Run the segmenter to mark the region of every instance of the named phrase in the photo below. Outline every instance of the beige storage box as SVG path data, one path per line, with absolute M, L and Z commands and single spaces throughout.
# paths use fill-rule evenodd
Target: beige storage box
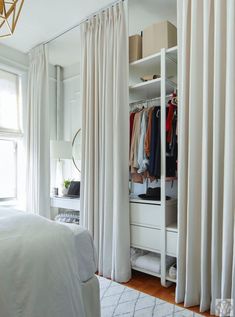
M 129 37 L 129 61 L 130 63 L 140 59 L 142 58 L 142 37 L 139 35 L 134 35 Z
M 173 47 L 177 45 L 177 28 L 172 24 L 168 21 L 164 21 L 152 25 L 143 30 L 142 49 L 142 56 L 143 58 L 159 52 L 162 48 L 168 48 Z

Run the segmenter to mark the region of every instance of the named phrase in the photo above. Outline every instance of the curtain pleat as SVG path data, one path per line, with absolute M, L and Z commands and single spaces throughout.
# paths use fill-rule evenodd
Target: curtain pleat
M 235 200 L 234 202 L 235 184 L 234 180 L 235 150 L 235 91 L 234 87 L 235 77 L 235 2 L 229 0 L 227 3 L 227 41 L 226 45 L 227 49 L 226 62 L 226 67 L 225 108 L 225 138 L 224 161 L 224 203 L 223 207 L 224 213 L 223 231 L 222 250 L 222 298 L 229 298 L 231 295 L 232 286 L 233 254 L 233 246 L 234 242 L 233 237 Z
M 99 273 L 106 277 L 112 278 L 120 282 L 127 281 L 130 277 L 130 245 L 128 179 L 128 152 L 129 147 L 128 142 L 129 125 L 128 120 L 128 45 L 127 12 L 126 3 L 120 2 L 83 24 L 81 33 L 82 41 L 82 74 L 83 132 L 82 175 L 81 179 L 82 185 L 81 198 L 82 222 L 92 233 L 98 253 L 98 265 Z
M 222 235 L 223 213 L 223 201 L 224 171 L 223 167 L 224 163 L 224 137 L 225 91 L 225 73 L 226 49 L 225 42 L 226 44 L 225 11 L 226 1 L 216 0 L 215 3 L 215 9 L 214 14 L 215 18 L 214 25 L 215 34 L 214 39 L 214 78 L 213 119 L 213 166 L 212 199 L 212 275 L 212 301 L 211 310 L 213 311 L 215 306 L 216 298 L 221 298 L 221 283 L 222 261 Z
M 179 51 L 178 55 L 179 85 L 179 185 L 179 195 L 178 208 L 179 212 L 178 275 L 176 294 L 176 302 L 184 302 L 186 306 L 200 305 L 201 312 L 211 309 L 213 315 L 216 311 L 216 299 L 230 299 L 234 294 L 234 226 L 235 200 L 235 111 L 235 91 L 234 82 L 235 70 L 234 53 L 235 31 L 235 6 L 233 0 L 178 0 L 178 29 Z
M 189 69 L 183 66 L 188 65 L 190 53 L 190 39 L 191 33 L 190 22 L 191 2 L 188 0 L 184 1 L 178 1 L 177 14 L 178 18 L 182 13 L 183 19 L 178 19 L 178 40 L 180 45 L 178 45 L 178 79 L 181 84 L 178 88 L 179 99 L 184 106 L 178 108 L 178 126 L 180 127 L 178 130 L 178 161 L 186 163 L 184 164 L 186 165 L 178 164 L 178 176 L 181 181 L 178 184 L 178 191 L 182 198 L 178 200 L 178 208 L 181 212 L 178 212 L 178 237 L 179 241 L 178 246 L 178 259 L 177 276 L 180 281 L 177 285 L 177 299 L 180 303 L 184 301 L 185 291 L 186 277 L 185 273 L 186 269 L 186 250 L 187 220 L 187 192 L 188 180 L 187 176 L 188 166 L 188 153 L 187 149 L 188 139 L 188 118 L 187 118 L 189 103 Z
M 45 217 L 50 218 L 50 140 L 49 117 L 48 88 L 48 70 L 47 51 L 45 45 L 41 45 L 31 50 L 29 55 L 30 59 L 28 78 L 28 115 L 26 136 L 27 140 L 26 162 L 27 164 L 27 178 L 26 176 L 27 188 L 26 198 L 27 204 L 27 211 L 32 212 Z

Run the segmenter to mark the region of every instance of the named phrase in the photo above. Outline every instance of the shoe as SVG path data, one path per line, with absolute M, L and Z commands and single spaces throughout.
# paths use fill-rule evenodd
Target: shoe
M 176 263 L 170 267 L 169 272 L 169 277 L 176 280 L 177 274 L 177 264 Z

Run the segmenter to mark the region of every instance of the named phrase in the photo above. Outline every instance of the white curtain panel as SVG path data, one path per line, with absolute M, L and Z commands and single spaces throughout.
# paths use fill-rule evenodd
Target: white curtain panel
M 93 236 L 98 253 L 98 265 L 99 273 L 106 277 L 110 277 L 115 280 L 121 282 L 127 281 L 130 277 L 130 239 L 129 218 L 128 157 L 129 147 L 128 76 L 128 45 L 127 12 L 126 3 L 121 2 L 104 11 L 83 24 L 81 33 L 82 41 L 82 95 L 83 115 L 82 138 L 82 159 L 81 196 L 82 224 L 89 229 Z
M 40 45 L 32 50 L 29 54 L 30 61 L 28 79 L 28 105 L 27 140 L 27 211 L 46 217 L 50 218 L 50 151 L 49 146 L 50 142 L 49 119 L 48 88 L 48 72 L 47 51 L 45 45 Z
M 179 219 L 178 272 L 176 302 L 184 302 L 187 307 L 200 304 L 201 312 L 210 309 L 214 315 L 216 299 L 234 299 L 235 278 L 234 241 L 235 185 L 235 0 L 178 0 L 179 90 L 179 197 L 178 205 Z

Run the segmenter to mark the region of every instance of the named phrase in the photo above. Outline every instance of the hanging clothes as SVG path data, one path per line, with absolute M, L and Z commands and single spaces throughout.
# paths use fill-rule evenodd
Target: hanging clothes
M 168 103 L 168 110 L 166 124 L 166 134 L 167 132 L 166 139 L 166 176 L 169 177 L 174 177 L 176 176 L 177 166 L 178 148 L 177 137 L 177 106 L 171 102 L 173 101 L 171 99 Z
M 137 172 L 140 173 L 142 173 L 146 171 L 148 167 L 148 163 L 149 163 L 148 159 L 147 159 L 144 147 L 146 134 L 147 130 L 148 116 L 148 111 L 147 109 L 143 111 L 141 122 L 140 136 L 138 152 L 138 164 L 139 168 Z
M 149 166 L 148 171 L 150 176 L 158 177 L 157 176 L 157 164 L 160 164 L 159 159 L 159 153 L 161 152 L 160 147 L 160 140 L 161 142 L 160 135 L 160 122 L 159 118 L 160 112 L 160 107 L 154 107 L 154 109 L 152 114 L 152 118 L 151 137 L 150 149 Z
M 143 183 L 143 177 L 141 173 L 137 173 L 137 170 L 139 166 L 138 163 L 138 154 L 139 146 L 141 131 L 141 123 L 143 111 L 139 111 L 135 113 L 135 114 L 133 122 L 132 137 L 131 142 L 130 153 L 130 157 L 129 161 L 131 176 L 133 182 L 138 183 Z
M 150 148 L 151 140 L 152 124 L 152 119 L 153 109 L 155 108 L 150 108 L 148 112 L 148 117 L 147 130 L 145 138 L 145 143 L 144 147 L 146 156 L 148 159 L 150 156 Z
M 132 112 L 130 115 L 130 146 L 131 148 L 131 144 L 133 129 L 134 119 L 136 112 Z
M 134 117 L 132 135 L 131 145 L 130 154 L 130 158 L 129 165 L 130 163 L 131 171 L 134 172 L 136 167 L 137 169 L 138 167 L 138 151 L 140 136 L 140 131 L 142 115 L 142 111 L 138 112 L 137 112 Z
M 143 179 L 147 177 L 152 180 L 161 178 L 161 107 L 159 106 L 149 108 L 131 112 L 130 116 L 130 167 L 132 182 L 143 183 Z M 178 146 L 177 141 L 177 98 L 175 94 L 173 94 L 172 99 L 168 102 L 168 106 L 166 110 L 166 177 L 175 177 L 177 172 L 177 150 Z

